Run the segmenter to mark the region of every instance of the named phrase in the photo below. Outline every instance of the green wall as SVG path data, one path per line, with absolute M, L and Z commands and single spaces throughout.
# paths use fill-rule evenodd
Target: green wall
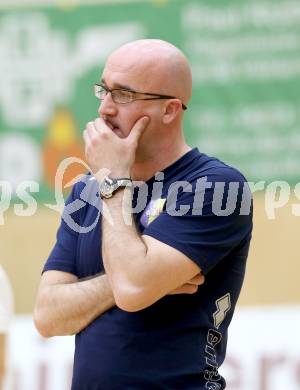
M 264 0 L 208 0 L 204 1 L 188 0 L 160 1 L 103 2 L 99 3 L 62 2 L 60 6 L 37 5 L 0 8 L 0 180 L 10 182 L 15 189 L 24 179 L 38 182 L 38 191 L 33 196 L 41 202 L 52 200 L 55 167 L 65 156 L 80 155 L 82 130 L 87 122 L 97 116 L 97 102 L 93 95 L 93 83 L 98 81 L 107 55 L 124 42 L 145 37 L 154 37 L 168 40 L 181 48 L 189 58 L 193 69 L 194 85 L 193 98 L 186 113 L 185 128 L 188 141 L 206 153 L 215 155 L 240 168 L 249 180 L 286 180 L 292 183 L 298 182 L 300 157 L 300 95 L 300 3 L 295 1 Z

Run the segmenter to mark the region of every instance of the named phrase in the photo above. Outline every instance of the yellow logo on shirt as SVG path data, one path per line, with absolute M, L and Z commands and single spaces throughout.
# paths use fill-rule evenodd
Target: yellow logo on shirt
M 144 227 L 146 227 L 150 225 L 162 212 L 166 201 L 166 199 L 165 199 L 160 198 L 155 200 L 151 200 L 149 204 L 147 206 L 140 220 L 140 221 Z

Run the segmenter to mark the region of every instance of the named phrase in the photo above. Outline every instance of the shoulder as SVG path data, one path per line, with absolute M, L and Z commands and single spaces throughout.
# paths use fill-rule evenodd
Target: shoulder
M 182 167 L 182 169 L 171 182 L 169 187 L 166 205 L 169 208 L 177 210 L 181 204 L 190 206 L 188 213 L 201 216 L 206 215 L 229 215 L 236 216 L 240 213 L 247 213 L 250 222 L 252 214 L 252 196 L 250 188 L 244 175 L 237 169 L 229 165 L 217 158 L 208 156 L 200 152 L 196 149 L 193 149 L 193 156 L 188 165 Z
M 67 228 L 68 231 L 75 235 L 83 230 L 87 229 L 87 227 L 94 224 L 90 222 L 98 218 L 102 205 L 102 204 L 99 198 L 99 188 L 97 180 L 90 174 L 79 176 L 73 185 L 72 189 L 65 202 L 62 214 L 62 226 Z
M 195 158 L 193 162 L 190 167 L 189 171 L 186 176 L 187 180 L 194 181 L 200 178 L 206 177 L 207 181 L 218 182 L 216 181 L 225 182 L 236 182 L 243 183 L 247 181 L 244 175 L 236 168 L 230 165 L 215 157 L 209 156 L 205 154 L 198 151 L 198 154 L 195 154 Z
M 81 208 L 85 205 L 99 206 L 99 186 L 97 181 L 94 176 L 89 173 L 88 174 L 82 175 L 78 177 L 73 185 L 72 189 L 65 203 L 68 205 L 71 203 L 75 203 L 79 208 L 79 202 L 83 204 Z

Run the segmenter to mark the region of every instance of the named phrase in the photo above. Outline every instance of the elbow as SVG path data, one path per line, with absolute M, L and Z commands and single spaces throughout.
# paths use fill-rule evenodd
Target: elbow
M 118 284 L 118 288 L 113 289 L 114 298 L 117 307 L 124 311 L 131 312 L 136 312 L 146 308 L 147 307 L 154 303 L 150 301 L 145 292 L 144 289 L 133 286 Z
M 46 316 L 37 308 L 35 308 L 33 315 L 33 321 L 36 328 L 40 335 L 45 338 L 49 338 L 54 336 L 55 335 L 53 331 L 51 328 L 49 320 L 48 322 Z
M 133 300 L 131 297 L 121 297 L 120 299 L 116 300 L 116 306 L 120 309 L 127 312 L 136 312 L 148 307 L 147 305 L 143 304 L 136 299 Z

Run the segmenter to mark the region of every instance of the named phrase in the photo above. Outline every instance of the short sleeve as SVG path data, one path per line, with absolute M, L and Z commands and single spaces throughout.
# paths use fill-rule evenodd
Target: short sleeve
M 192 182 L 192 189 L 187 192 L 183 191 L 177 194 L 176 205 L 176 211 L 181 207 L 189 208 L 187 212 L 182 215 L 176 214 L 173 207 L 168 207 L 168 200 L 170 196 L 170 191 L 168 195 L 165 210 L 144 230 L 143 234 L 151 236 L 164 243 L 178 250 L 198 264 L 205 275 L 223 259 L 238 248 L 244 246 L 245 242 L 250 241 L 252 228 L 252 201 L 249 188 L 244 178 L 238 172 L 231 168 L 223 168 L 216 173 L 206 176 L 206 182 L 211 183 L 211 187 L 198 189 L 196 181 Z M 204 200 L 200 205 L 195 200 L 196 195 Z M 169 200 L 169 206 L 173 204 Z
M 8 278 L 1 266 L 0 267 L 0 333 L 6 333 L 8 330 L 13 313 L 13 292 Z
M 71 211 L 72 205 L 79 201 L 80 187 L 78 182 L 74 186 L 69 196 L 66 201 L 60 225 L 57 232 L 56 242 L 48 258 L 44 267 L 43 272 L 50 270 L 56 270 L 71 273 L 77 275 L 76 266 L 76 262 L 77 246 L 79 233 L 76 229 L 72 228 L 72 225 L 67 221 L 70 220 L 78 226 L 80 224 L 80 220 L 82 209 L 79 209 L 73 212 Z

